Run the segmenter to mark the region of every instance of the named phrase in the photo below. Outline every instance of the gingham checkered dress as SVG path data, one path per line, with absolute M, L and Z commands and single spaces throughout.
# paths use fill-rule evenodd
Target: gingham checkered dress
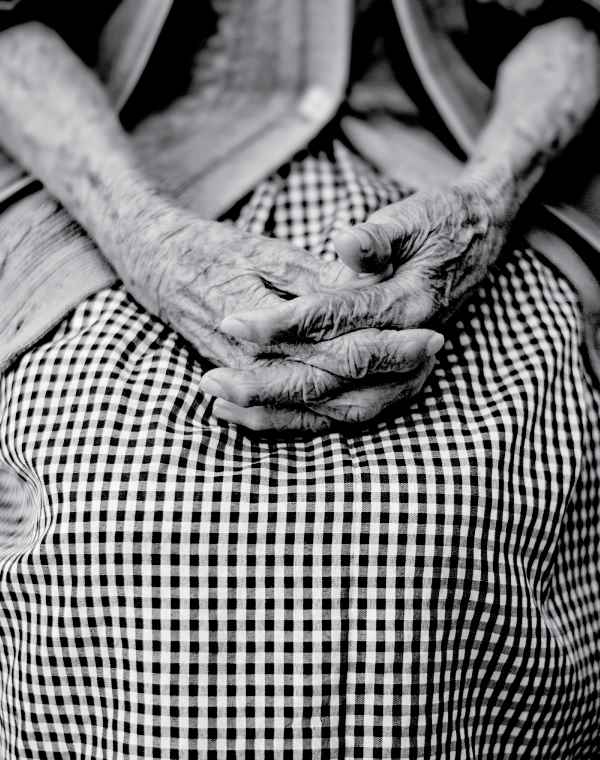
M 458 317 L 427 387 L 409 408 L 360 432 L 287 439 L 246 433 L 211 416 L 212 400 L 197 390 L 204 366 L 177 335 L 140 309 L 119 286 L 87 299 L 48 339 L 28 352 L 0 381 L 0 416 L 0 500 L 0 758 L 268 758 L 593 758 L 600 748 L 600 607 L 599 509 L 600 391 L 592 385 L 579 349 L 580 319 L 573 289 L 532 251 L 519 249 L 503 258 Z M 275 234 L 316 252 L 324 250 L 335 225 L 363 219 L 376 207 L 401 197 L 405 189 L 384 180 L 337 142 L 328 150 L 305 155 L 257 188 L 237 222 L 248 229 Z

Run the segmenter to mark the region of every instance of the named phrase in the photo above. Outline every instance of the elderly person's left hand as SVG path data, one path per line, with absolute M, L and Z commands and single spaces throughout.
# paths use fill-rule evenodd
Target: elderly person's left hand
M 353 270 L 365 272 L 379 272 L 390 268 L 388 279 L 361 289 L 343 289 L 296 299 L 275 308 L 236 314 L 224 321 L 222 327 L 232 335 L 266 345 L 282 341 L 321 341 L 363 328 L 403 329 L 441 322 L 454 311 L 485 274 L 489 265 L 495 260 L 506 239 L 510 212 L 504 199 L 491 195 L 485 182 L 471 182 L 432 192 L 422 192 L 379 210 L 366 222 L 338 235 L 334 242 L 341 258 Z

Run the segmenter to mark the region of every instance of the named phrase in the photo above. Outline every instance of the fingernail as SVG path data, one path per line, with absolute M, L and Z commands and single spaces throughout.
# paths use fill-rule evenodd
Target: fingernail
M 373 246 L 373 239 L 371 235 L 365 230 L 359 227 L 354 229 L 354 233 L 358 239 L 361 251 L 365 253 L 370 251 Z
M 350 260 L 359 252 L 364 253 L 370 249 L 367 240 L 360 234 L 359 230 L 353 228 L 349 228 L 340 231 L 335 235 L 334 242 L 336 253 L 343 258 L 349 258 Z M 369 247 L 364 248 L 365 242 Z
M 221 323 L 220 327 L 222 331 L 240 339 L 252 340 L 252 334 L 249 326 L 245 323 L 235 318 L 227 317 Z
M 384 271 L 378 272 L 361 272 L 356 275 L 360 278 L 371 278 L 375 275 L 381 279 L 387 279 L 394 274 L 394 271 L 392 263 L 389 263 Z
M 201 380 L 199 385 L 201 390 L 206 393 L 215 396 L 219 396 L 223 395 L 223 387 L 216 380 L 211 377 L 203 377 Z
M 428 341 L 425 348 L 425 352 L 428 357 L 432 357 L 438 353 L 441 349 L 445 343 L 445 339 L 443 335 L 436 332 Z

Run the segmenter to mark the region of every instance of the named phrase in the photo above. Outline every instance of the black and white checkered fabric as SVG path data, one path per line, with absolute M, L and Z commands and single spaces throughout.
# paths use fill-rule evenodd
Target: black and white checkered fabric
M 92 297 L 0 380 L 0 759 L 77 758 L 428 758 L 469 760 L 598 758 L 600 743 L 600 390 L 592 385 L 580 352 L 578 305 L 570 286 L 528 249 L 506 255 L 464 310 L 421 397 L 400 415 L 356 432 L 288 439 L 251 434 L 211 417 L 212 400 L 197 389 L 203 368 L 179 337 L 142 311 L 118 286 Z M 336 225 L 364 218 L 374 207 L 403 196 L 338 144 L 329 152 L 305 157 L 259 187 L 238 221 L 258 233 L 266 229 L 316 251 L 322 249 Z

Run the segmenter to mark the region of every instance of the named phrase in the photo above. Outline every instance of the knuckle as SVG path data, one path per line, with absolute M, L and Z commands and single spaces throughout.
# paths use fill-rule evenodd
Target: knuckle
M 397 347 L 390 341 L 380 335 L 376 340 L 362 347 L 360 371 L 357 375 L 357 378 L 364 379 L 370 375 L 379 373 L 386 368 L 389 363 L 396 364 Z
M 290 326 L 286 331 L 285 337 L 292 341 L 296 339 L 297 335 L 311 337 L 313 333 L 318 330 L 318 326 L 320 322 L 324 317 L 314 306 L 310 305 L 297 303 L 294 306 L 289 322 Z
M 371 357 L 369 353 L 361 342 L 351 336 L 343 342 L 342 353 L 342 372 L 350 379 L 356 380 L 364 378 L 368 372 L 371 362 Z
M 275 405 L 294 403 L 300 401 L 304 396 L 306 380 L 303 364 L 299 362 L 276 359 L 274 360 L 265 360 L 264 365 L 265 369 L 261 383 L 259 378 L 255 379 L 254 402 L 259 405 L 267 403 Z
M 328 404 L 323 409 L 331 419 L 337 422 L 351 425 L 361 423 L 370 419 L 371 413 L 370 406 L 356 399 L 352 399 L 352 402 L 344 401 L 339 401 Z
M 323 372 L 314 369 L 307 381 L 302 385 L 302 403 L 306 405 L 313 403 L 322 399 L 328 395 L 331 391 L 331 383 L 327 381 L 327 375 Z
M 299 332 L 306 337 L 316 341 L 343 334 L 348 325 L 352 325 L 354 320 L 354 307 L 356 303 L 354 296 L 351 298 L 346 294 L 342 296 L 326 294 L 320 297 L 318 304 L 311 305 L 301 312 L 299 322 Z
M 308 430 L 315 433 L 327 431 L 333 426 L 333 421 L 324 416 L 311 413 L 303 413 L 302 416 L 303 429 Z
M 411 362 L 413 357 L 410 353 L 410 348 L 406 342 L 395 336 L 383 338 L 376 357 L 377 361 L 373 360 L 372 365 L 372 372 L 377 373 L 400 372 L 404 371 Z
M 309 365 L 305 365 L 300 363 L 296 363 L 290 376 L 285 384 L 285 389 L 283 393 L 285 400 L 289 403 L 300 403 L 307 405 L 315 402 L 325 394 L 326 390 L 326 386 L 323 379 L 325 374 Z
M 331 299 L 327 299 L 323 304 L 321 310 L 315 310 L 311 313 L 306 315 L 302 327 L 304 334 L 316 340 L 320 340 L 327 337 L 331 334 L 335 334 L 339 331 L 341 322 L 341 314 L 334 306 Z
M 350 305 L 345 311 L 340 313 L 340 318 L 344 318 L 345 326 L 350 329 L 359 329 L 365 326 L 365 322 L 368 322 L 368 327 L 384 327 L 393 320 L 396 299 L 392 293 L 392 289 L 379 284 L 377 284 L 362 290 L 354 291 L 354 296 Z
M 356 404 L 345 407 L 344 412 L 344 421 L 349 424 L 356 424 L 367 421 L 372 416 L 371 409 L 369 405 Z
M 377 353 L 374 357 L 372 372 L 377 373 L 393 373 L 397 372 L 404 373 L 422 360 L 425 355 L 425 344 L 420 342 L 414 336 L 403 331 L 397 331 L 385 330 L 381 334 Z
M 302 409 L 296 409 L 287 413 L 285 417 L 285 424 L 280 425 L 280 429 L 285 430 L 291 430 L 316 433 L 324 431 L 328 428 L 327 419 L 318 413 Z

